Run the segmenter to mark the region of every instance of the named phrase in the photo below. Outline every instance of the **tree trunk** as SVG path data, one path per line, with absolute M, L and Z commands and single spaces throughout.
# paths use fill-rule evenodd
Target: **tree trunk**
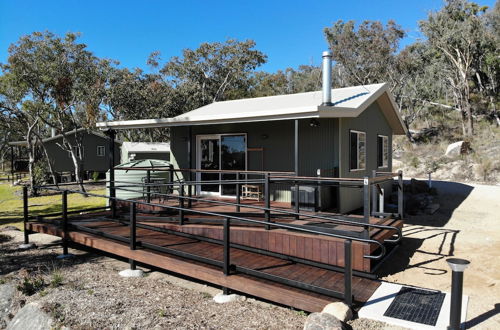
M 53 180 L 55 186 L 58 187 L 57 177 L 55 172 L 54 172 L 52 164 L 50 160 L 50 158 L 44 144 L 42 143 L 41 143 L 45 156 L 49 170 L 51 176 Z

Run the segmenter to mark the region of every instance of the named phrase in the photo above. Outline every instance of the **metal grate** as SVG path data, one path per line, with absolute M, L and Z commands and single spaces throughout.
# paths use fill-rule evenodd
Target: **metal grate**
M 435 326 L 444 300 L 445 294 L 438 291 L 432 291 L 406 287 L 402 287 L 383 316 L 385 316 L 422 324 Z

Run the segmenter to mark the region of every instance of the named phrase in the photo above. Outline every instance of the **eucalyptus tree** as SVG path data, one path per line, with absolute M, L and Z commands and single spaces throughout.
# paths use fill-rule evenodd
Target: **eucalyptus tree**
M 68 138 L 67 133 L 82 127 L 91 128 L 102 115 L 101 103 L 105 95 L 106 77 L 110 61 L 99 59 L 86 49 L 86 45 L 75 42 L 79 34 L 69 33 L 61 38 L 49 32 L 35 32 L 21 38 L 9 47 L 8 63 L 3 66 L 5 73 L 12 77 L 11 87 L 18 90 L 18 101 L 30 100 L 36 110 L 33 115 L 35 121 L 56 129 L 62 134 L 63 143 L 59 146 L 69 153 L 74 165 L 76 178 L 83 192 L 85 190 L 82 181 L 82 165 L 83 159 L 82 134 L 75 133 L 75 139 Z
M 255 69 L 266 62 L 266 55 L 254 48 L 256 44 L 253 40 L 241 41 L 230 39 L 225 42 L 202 43 L 196 50 L 184 49 L 181 57 L 173 57 L 161 68 L 160 72 L 182 98 L 181 111 L 187 111 L 213 102 L 240 98 L 248 96 L 252 81 L 252 76 Z
M 396 69 L 397 55 L 400 41 L 405 35 L 404 30 L 397 24 L 391 20 L 384 26 L 381 22 L 375 21 L 364 21 L 357 26 L 354 21 L 345 22 L 339 19 L 333 26 L 324 29 L 324 33 L 327 41 L 333 53 L 333 60 L 336 61 L 337 71 L 344 76 L 341 79 L 343 85 L 360 85 L 384 82 L 389 82 L 394 89 L 399 82 L 398 75 Z
M 471 87 L 474 83 L 477 66 L 485 55 L 483 46 L 485 29 L 482 16 L 488 8 L 465 0 L 446 0 L 444 7 L 438 11 L 430 13 L 427 19 L 420 22 L 420 28 L 427 38 L 430 45 L 436 49 L 443 58 L 446 65 L 443 71 L 446 83 L 452 90 L 455 104 L 462 114 L 462 124 L 464 137 L 474 135 L 473 112 L 471 101 Z

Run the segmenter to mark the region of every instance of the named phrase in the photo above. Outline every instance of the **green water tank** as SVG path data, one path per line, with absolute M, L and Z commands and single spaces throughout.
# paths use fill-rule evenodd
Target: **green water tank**
M 136 160 L 128 162 L 115 166 L 115 187 L 121 187 L 128 190 L 116 189 L 116 198 L 131 199 L 142 198 L 145 194 L 146 189 L 142 184 L 146 181 L 147 175 L 147 171 L 150 170 L 150 178 L 152 183 L 165 183 L 169 182 L 170 174 L 166 169 L 171 168 L 172 164 L 166 160 L 147 159 L 143 160 Z M 168 188 L 164 186 L 165 187 L 152 188 L 155 192 L 166 193 Z M 109 170 L 106 174 L 106 180 L 109 186 Z M 107 194 L 109 197 L 109 187 L 107 189 Z

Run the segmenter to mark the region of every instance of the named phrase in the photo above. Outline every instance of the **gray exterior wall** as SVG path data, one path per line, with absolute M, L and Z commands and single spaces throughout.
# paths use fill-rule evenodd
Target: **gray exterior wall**
M 299 176 L 317 176 L 317 169 L 326 170 L 326 176 L 351 177 L 358 177 L 371 176 L 372 170 L 377 168 L 377 134 L 389 136 L 389 167 L 377 169 L 383 171 L 392 171 L 392 131 L 379 107 L 378 103 L 374 103 L 357 118 L 327 119 L 319 119 L 320 127 L 310 127 L 310 119 L 299 120 Z M 265 171 L 294 171 L 294 120 L 272 121 L 253 123 L 245 123 L 201 126 L 192 126 L 192 134 L 189 138 L 189 127 L 171 127 L 171 160 L 175 168 L 189 168 L 188 156 L 188 138 L 192 140 L 192 168 L 196 168 L 196 136 L 208 134 L 247 133 L 247 149 L 262 148 L 263 152 L 251 151 L 247 152 L 247 160 L 248 170 Z M 323 207 L 336 207 L 340 204 L 339 212 L 346 213 L 362 206 L 362 189 L 350 188 L 343 188 L 338 191 L 332 188 L 323 188 L 321 194 Z M 367 148 L 367 156 L 366 170 L 354 172 L 349 170 L 349 132 L 352 129 L 366 132 Z M 290 187 L 283 185 L 272 185 L 272 200 L 291 201 Z
M 83 171 L 100 172 L 106 172 L 109 168 L 109 143 L 107 138 L 84 132 L 86 133 L 83 133 L 82 144 L 84 148 L 83 161 Z M 68 151 L 62 149 L 58 144 L 62 144 L 62 137 L 58 138 L 58 139 L 45 142 L 45 145 L 55 172 L 74 172 L 74 167 L 73 162 Z M 120 160 L 120 144 L 115 142 L 115 161 L 117 165 Z M 105 156 L 97 156 L 97 146 L 105 146 Z M 75 142 L 75 136 L 70 134 L 67 138 L 71 141 Z
M 366 176 L 371 177 L 373 170 L 388 172 L 392 171 L 392 128 L 390 127 L 377 102 L 375 102 L 368 107 L 358 118 L 344 118 L 340 119 L 340 134 L 339 138 L 341 146 L 340 177 L 349 178 L 362 178 Z M 366 170 L 351 171 L 349 162 L 350 152 L 350 130 L 354 130 L 361 131 L 366 133 Z M 352 188 L 341 188 L 339 196 L 340 212 L 345 213 L 361 207 L 363 202 L 362 189 Z M 388 167 L 384 168 L 377 168 L 377 135 L 388 135 L 389 153 Z M 386 196 L 390 195 L 391 185 L 390 183 L 383 186 L 386 192 Z

